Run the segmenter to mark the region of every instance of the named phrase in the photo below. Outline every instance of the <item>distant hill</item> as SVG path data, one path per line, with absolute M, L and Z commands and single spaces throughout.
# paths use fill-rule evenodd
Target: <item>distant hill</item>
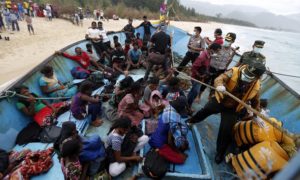
M 289 18 L 300 22 L 300 13 L 296 13 L 298 14 L 292 14 L 286 16 Z
M 281 15 L 277 15 L 269 12 L 265 9 L 253 6 L 249 6 L 225 5 L 217 5 L 205 2 L 201 2 L 192 0 L 185 0 L 184 3 L 186 6 L 195 8 L 196 12 L 201 13 L 212 16 L 217 16 L 217 14 L 222 17 L 235 19 L 250 22 L 254 24 L 259 27 L 266 28 L 281 30 L 286 30 L 300 32 L 300 13 L 285 16 Z
M 234 11 L 237 11 L 246 12 L 250 14 L 253 14 L 263 12 L 268 10 L 259 7 L 253 6 L 247 6 L 241 5 L 243 6 L 231 5 L 220 5 L 212 4 L 208 2 L 204 2 L 192 0 L 181 0 L 181 3 L 188 7 L 193 7 L 198 13 L 207 15 L 212 16 L 216 16 L 216 14 L 221 13 L 222 13 L 223 17 L 228 14 Z

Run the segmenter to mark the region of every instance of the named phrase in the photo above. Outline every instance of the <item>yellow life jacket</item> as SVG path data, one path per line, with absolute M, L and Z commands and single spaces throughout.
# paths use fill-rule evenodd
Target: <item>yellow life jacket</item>
M 238 84 L 239 79 L 241 71 L 241 69 L 245 67 L 246 66 L 241 66 L 243 67 L 233 67 L 232 70 L 232 76 L 229 80 L 224 86 L 225 86 L 227 91 L 231 93 L 232 93 Z M 255 97 L 260 90 L 260 80 L 253 81 L 250 87 L 242 99 L 243 102 L 246 102 L 250 100 Z M 220 103 L 223 97 L 220 93 L 216 91 L 215 94 L 217 101 Z M 243 105 L 239 103 L 239 104 L 236 108 L 236 112 L 238 112 L 243 109 Z
M 231 163 L 237 174 L 241 179 L 266 179 L 269 174 L 279 171 L 288 163 L 289 157 L 287 153 L 283 150 L 277 142 L 271 141 L 264 141 L 252 147 L 248 150 L 242 153 L 233 156 Z
M 250 121 L 241 121 L 235 124 L 234 129 L 234 138 L 236 142 L 237 146 L 247 145 L 251 145 L 265 141 L 274 141 L 280 144 L 285 151 L 287 151 L 291 156 L 293 152 L 295 149 L 296 151 L 296 146 L 294 141 L 293 138 L 292 138 L 276 128 L 269 123 L 265 121 L 265 128 L 262 128 L 257 125 L 253 120 L 248 120 Z M 277 124 L 277 125 L 282 126 L 282 122 L 281 122 L 274 118 L 270 118 L 270 120 Z

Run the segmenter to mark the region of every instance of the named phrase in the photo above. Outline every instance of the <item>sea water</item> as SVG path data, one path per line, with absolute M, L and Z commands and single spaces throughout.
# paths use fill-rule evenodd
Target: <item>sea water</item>
M 233 32 L 237 34 L 237 38 L 232 47 L 239 46 L 240 48 L 239 53 L 241 54 L 244 52 L 252 50 L 252 46 L 255 40 L 261 40 L 265 41 L 265 45 L 262 54 L 266 56 L 266 65 L 271 71 L 283 74 L 298 76 L 300 77 L 300 33 L 287 32 L 281 31 L 277 31 L 255 28 L 246 27 L 231 25 L 209 25 L 201 24 L 202 30 L 202 36 L 208 36 L 212 38 L 214 30 L 218 26 L 222 29 L 224 37 L 228 32 Z M 279 75 L 275 75 L 294 90 L 300 94 L 300 78 L 290 77 Z

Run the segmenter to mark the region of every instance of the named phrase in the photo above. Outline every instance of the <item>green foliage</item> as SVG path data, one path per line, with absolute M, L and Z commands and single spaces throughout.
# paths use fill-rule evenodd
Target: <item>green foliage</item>
M 152 19 L 158 19 L 159 10 L 161 3 L 162 5 L 163 0 L 37 0 L 37 2 L 42 3 L 51 3 L 55 5 L 59 5 L 60 12 L 64 13 L 68 13 L 73 12 L 77 7 L 90 8 L 91 10 L 96 9 L 105 9 L 105 15 L 111 18 L 113 14 L 117 14 L 120 18 L 129 18 L 127 17 L 136 18 L 140 18 L 145 15 Z M 169 15 L 170 19 L 177 20 L 199 21 L 201 22 L 214 21 L 216 22 L 232 24 L 255 27 L 255 25 L 251 23 L 244 21 L 234 19 L 222 18 L 221 14 L 216 15 L 217 17 L 203 15 L 196 12 L 194 8 L 188 8 L 181 4 L 180 4 L 179 0 L 169 0 L 168 6 L 169 10 Z

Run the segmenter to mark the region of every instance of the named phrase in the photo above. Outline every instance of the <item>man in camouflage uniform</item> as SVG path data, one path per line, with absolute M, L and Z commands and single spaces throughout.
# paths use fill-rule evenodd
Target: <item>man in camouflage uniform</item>
M 248 64 L 248 65 L 252 65 L 254 63 L 260 63 L 264 64 L 266 63 L 266 59 L 264 55 L 261 54 L 261 52 L 265 43 L 265 42 L 260 40 L 256 40 L 253 45 L 253 50 L 248 52 L 246 52 L 242 55 L 240 60 L 237 66 Z

